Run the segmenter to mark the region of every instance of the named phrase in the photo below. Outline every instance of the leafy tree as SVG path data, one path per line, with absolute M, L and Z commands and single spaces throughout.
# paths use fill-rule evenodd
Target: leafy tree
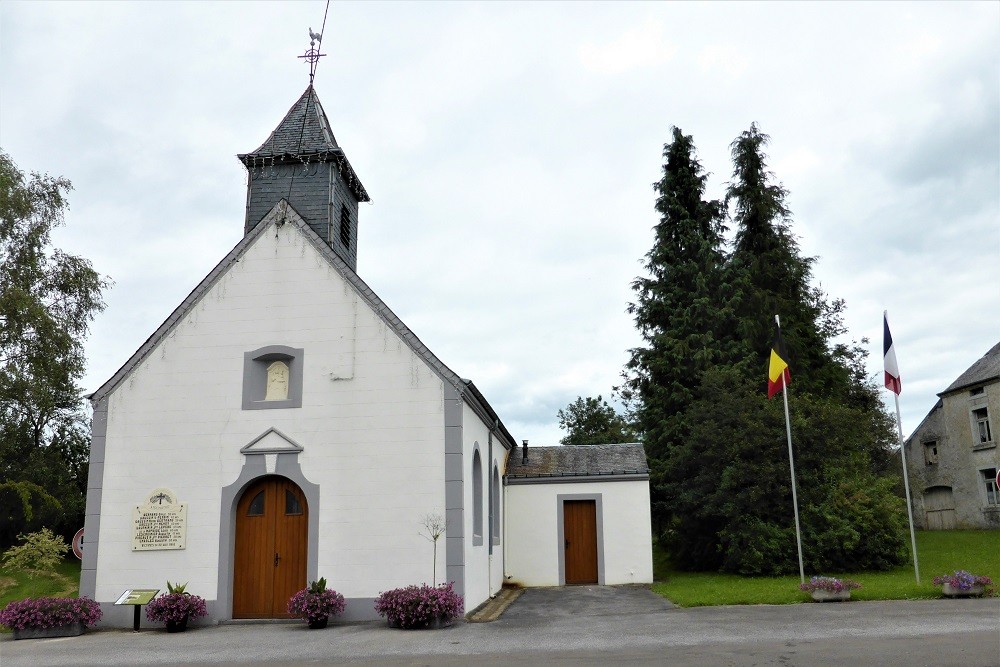
M 91 319 L 105 307 L 101 295 L 108 282 L 92 269 L 89 261 L 51 246 L 51 230 L 63 223 L 70 181 L 34 173 L 26 177 L 9 156 L 0 151 L 0 483 L 29 482 L 43 488 L 46 494 L 59 499 L 63 510 L 55 520 L 56 527 L 66 533 L 79 523 L 83 516 L 89 432 L 78 382 L 85 369 L 83 344 Z M 15 520 L 0 529 L 0 545 L 9 544 L 22 527 Z
M 17 569 L 27 571 L 32 579 L 36 573 L 54 570 L 69 550 L 69 546 L 61 536 L 55 535 L 49 528 L 43 528 L 38 532 L 18 535 L 18 539 L 24 543 L 7 549 L 3 554 L 4 566 L 9 569 Z
M 636 425 L 643 434 L 646 451 L 652 457 L 666 457 L 673 444 L 683 440 L 689 430 L 684 411 L 694 398 L 703 372 L 725 358 L 726 350 L 732 347 L 732 312 L 727 304 L 722 243 L 724 211 L 722 202 L 704 199 L 707 176 L 697 158 L 692 137 L 673 126 L 671 142 L 664 145 L 662 176 L 653 186 L 660 220 L 655 228 L 655 241 L 644 262 L 647 275 L 636 279 L 632 284 L 638 298 L 627 307 L 646 345 L 631 350 L 625 373 L 625 383 L 620 392 L 633 408 Z
M 568 434 L 559 441 L 564 445 L 582 445 L 627 443 L 636 441 L 635 433 L 623 417 L 599 395 L 595 398 L 591 397 L 584 398 L 579 397 L 564 409 L 560 409 L 557 414 L 561 428 Z

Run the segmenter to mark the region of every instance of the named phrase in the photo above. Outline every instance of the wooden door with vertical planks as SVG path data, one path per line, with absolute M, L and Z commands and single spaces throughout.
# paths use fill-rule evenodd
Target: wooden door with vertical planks
M 598 584 L 596 500 L 566 500 L 563 504 L 565 564 L 565 584 Z
M 287 618 L 287 601 L 294 593 L 306 586 L 306 565 L 308 534 L 308 510 L 302 490 L 291 481 L 280 477 L 265 477 L 253 483 L 246 489 L 237 505 L 236 533 L 233 582 L 233 618 Z

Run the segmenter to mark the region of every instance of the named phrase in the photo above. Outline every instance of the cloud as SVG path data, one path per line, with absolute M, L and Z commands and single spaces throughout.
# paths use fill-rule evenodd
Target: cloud
M 618 75 L 638 69 L 660 65 L 672 59 L 677 51 L 677 46 L 665 37 L 663 23 L 648 18 L 641 26 L 630 29 L 612 41 L 599 44 L 592 42 L 587 42 L 580 46 L 578 52 L 580 62 L 588 71 L 608 75 Z

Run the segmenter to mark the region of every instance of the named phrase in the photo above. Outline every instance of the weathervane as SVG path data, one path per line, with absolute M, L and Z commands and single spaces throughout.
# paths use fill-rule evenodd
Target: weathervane
M 314 78 L 317 65 L 320 58 L 327 54 L 320 53 L 317 47 L 321 45 L 322 37 L 322 33 L 314 33 L 310 26 L 309 30 L 310 40 L 310 48 L 302 55 L 297 57 L 303 59 L 310 64 L 310 85 L 312 85 Z

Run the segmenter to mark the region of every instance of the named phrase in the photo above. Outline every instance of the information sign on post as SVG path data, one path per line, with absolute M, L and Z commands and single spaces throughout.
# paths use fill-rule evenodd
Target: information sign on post
M 141 606 L 150 603 L 160 590 L 158 589 L 128 589 L 122 594 L 114 604 L 117 605 L 134 605 L 133 632 L 139 632 L 140 626 L 140 616 Z

